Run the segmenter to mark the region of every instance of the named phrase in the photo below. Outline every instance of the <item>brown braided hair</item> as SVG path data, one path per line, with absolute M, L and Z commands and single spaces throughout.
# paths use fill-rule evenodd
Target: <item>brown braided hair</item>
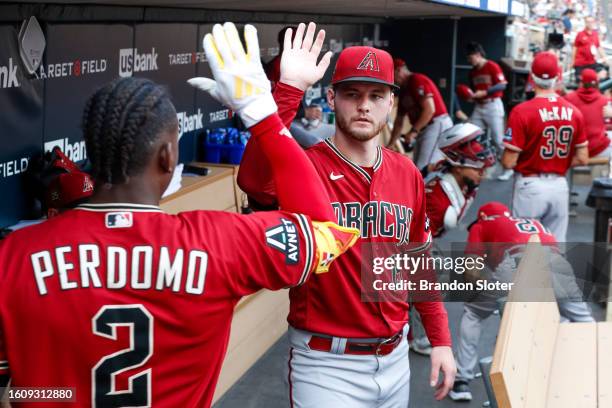
M 175 109 L 166 90 L 150 80 L 130 77 L 117 79 L 102 87 L 91 96 L 85 106 L 82 125 L 88 156 L 92 164 L 91 174 L 98 184 L 119 184 L 126 183 L 131 175 L 138 174 L 148 162 L 154 143 L 161 133 L 174 130 L 178 125 Z

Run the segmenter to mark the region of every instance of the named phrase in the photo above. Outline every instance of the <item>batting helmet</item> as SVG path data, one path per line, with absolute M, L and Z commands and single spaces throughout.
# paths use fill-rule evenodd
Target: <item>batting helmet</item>
M 493 201 L 494 202 L 489 202 L 481 206 L 478 211 L 478 218 L 484 218 L 494 216 L 510 216 L 510 211 L 508 207 L 502 203 Z
M 458 84 L 456 87 L 456 92 L 459 98 L 463 100 L 469 100 L 473 99 L 474 94 L 470 87 L 464 84 Z
M 469 167 L 478 169 L 488 167 L 494 164 L 495 160 L 495 156 L 491 150 L 482 146 L 476 139 L 485 132 L 477 126 L 470 123 L 463 123 L 456 125 L 445 131 L 440 135 L 439 144 L 440 149 L 446 157 L 446 159 L 451 165 L 456 166 Z

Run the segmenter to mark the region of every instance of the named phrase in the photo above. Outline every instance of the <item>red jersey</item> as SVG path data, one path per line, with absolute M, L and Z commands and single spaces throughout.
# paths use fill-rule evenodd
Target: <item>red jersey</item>
M 525 176 L 543 173 L 556 173 L 564 176 L 570 166 L 576 148 L 588 145 L 584 128 L 582 113 L 573 105 L 562 98 L 555 95 L 546 97 L 536 97 L 518 105 L 511 111 L 504 139 L 505 148 L 519 153 L 518 161 L 514 170 Z
M 461 220 L 470 206 L 477 191 L 469 193 L 458 185 L 453 175 L 449 173 L 436 173 L 432 177 L 427 179 L 425 188 L 427 213 L 430 220 L 430 227 L 434 237 L 440 237 L 445 231 L 444 221 L 446 212 L 452 207 L 457 215 L 457 223 Z
M 597 31 L 588 32 L 586 29 L 577 34 L 573 45 L 576 47 L 576 52 L 574 66 L 582 66 L 595 64 L 596 62 L 597 49 L 600 47 L 600 43 Z
M 564 98 L 578 108 L 584 117 L 585 131 L 588 142 L 589 156 L 592 157 L 597 155 L 606 149 L 610 144 L 610 140 L 607 136 L 605 128 L 605 120 L 603 116 L 603 109 L 608 103 L 609 99 L 602 95 L 598 88 L 580 88 L 576 91 L 568 94 Z
M 518 250 L 522 250 L 529 240 L 532 235 L 537 234 L 542 244 L 550 246 L 556 246 L 556 241 L 553 234 L 548 230 L 538 221 L 534 219 L 517 218 L 501 215 L 496 215 L 479 220 L 471 226 L 469 230 L 468 241 L 465 252 L 473 255 L 486 257 L 485 263 L 494 270 L 503 259 L 508 251 Z
M 288 322 L 296 328 L 340 337 L 355 338 L 389 337 L 398 332 L 408 320 L 408 303 L 404 301 L 392 302 L 362 302 L 362 248 L 373 242 L 406 243 L 421 243 L 424 248 L 432 241 L 425 209 L 424 183 L 420 173 L 409 159 L 379 146 L 375 165 L 371 168 L 363 168 L 349 160 L 330 141 L 324 141 L 306 150 L 329 194 L 340 225 L 359 228 L 362 233 L 360 241 L 332 263 L 329 273 L 314 276 L 307 285 L 290 290 L 291 305 Z M 239 186 L 250 196 L 263 199 L 268 206 L 274 197 L 274 184 L 264 177 L 267 167 L 262 163 L 266 157 L 257 146 L 258 137 L 252 137 L 248 143 L 238 177 Z M 431 344 L 435 346 L 450 345 L 451 341 L 446 310 L 442 302 L 417 302 L 413 305 L 418 311 Z M 274 94 L 283 122 L 291 121 L 304 93 L 280 82 Z M 407 292 L 403 299 L 408 299 Z
M 426 98 L 431 97 L 433 101 L 435 110 L 432 119 L 439 116 L 447 114 L 447 110 L 443 99 L 437 87 L 430 78 L 425 75 L 418 73 L 412 73 L 409 77 L 406 84 L 400 88 L 399 99 L 398 114 L 407 114 L 412 124 L 416 122 L 420 116 L 422 111 L 421 103 Z
M 475 67 L 470 70 L 469 75 L 471 84 L 474 91 L 482 90 L 487 91 L 490 87 L 498 84 L 507 82 L 503 72 L 499 65 L 491 60 L 487 60 L 483 66 L 479 68 Z M 488 98 L 501 98 L 503 95 L 503 91 L 498 91 L 487 97 Z
M 276 289 L 303 284 L 313 268 L 314 249 L 312 226 L 307 216 L 273 212 L 244 216 L 225 212 L 199 211 L 170 215 L 153 206 L 122 204 L 84 205 L 37 225 L 12 233 L 0 245 L 0 363 L 0 375 L 9 374 L 14 387 L 75 387 L 78 406 L 142 406 L 183 407 L 210 406 L 229 338 L 233 309 L 240 298 L 263 288 Z M 31 403 L 23 406 L 44 407 L 54 404 Z
M 275 57 L 265 65 L 265 69 L 266 75 L 270 81 L 273 90 L 280 79 L 280 72 L 281 54 Z

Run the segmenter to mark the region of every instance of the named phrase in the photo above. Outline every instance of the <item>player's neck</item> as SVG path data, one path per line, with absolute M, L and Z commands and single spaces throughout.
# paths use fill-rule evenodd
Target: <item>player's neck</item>
M 477 65 L 478 70 L 479 69 L 481 68 L 486 64 L 487 60 L 488 59 L 482 58 Z
M 152 186 L 147 186 L 142 183 L 132 182 L 127 184 L 115 185 L 109 188 L 102 186 L 95 189 L 94 193 L 88 201 L 93 204 L 116 203 L 124 203 L 159 206 L 160 197 L 161 198 L 158 191 L 153 191 Z
M 357 165 L 364 167 L 372 167 L 377 159 L 378 136 L 375 137 L 367 141 L 360 141 L 344 134 L 340 129 L 336 128 L 336 132 L 331 141 L 344 155 Z
M 557 96 L 557 95 L 554 88 L 548 89 L 546 89 L 540 88 L 536 86 L 535 89 L 535 97 L 544 97 Z

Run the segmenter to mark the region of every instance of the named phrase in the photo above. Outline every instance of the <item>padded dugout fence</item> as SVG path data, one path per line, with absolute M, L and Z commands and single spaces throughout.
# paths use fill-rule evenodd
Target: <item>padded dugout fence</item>
M 198 137 L 204 129 L 235 125 L 232 113 L 205 94 L 190 87 L 185 81 L 194 76 L 211 76 L 201 45 L 202 36 L 211 30 L 213 23 L 227 21 L 254 22 L 259 31 L 262 59 L 265 63 L 278 54 L 277 34 L 280 29 L 296 21 L 315 21 L 327 31 L 326 46 L 337 54 L 345 46 L 363 44 L 371 45 L 376 19 L 326 16 L 305 16 L 281 14 L 125 7 L 16 5 L 0 5 L 0 151 L 0 227 L 11 225 L 29 216 L 32 208 L 25 195 L 23 176 L 30 159 L 44 150 L 59 145 L 74 161 L 81 162 L 87 158 L 80 127 L 82 110 L 87 97 L 98 87 L 119 76 L 135 76 L 149 78 L 168 87 L 176 107 L 181 128 L 180 150 L 181 162 L 190 162 L 198 157 Z M 43 30 L 46 43 L 41 65 L 33 75 L 27 74 L 19 53 L 18 35 L 23 21 L 33 15 L 37 18 Z M 323 94 L 332 74 L 331 68 L 314 92 Z

